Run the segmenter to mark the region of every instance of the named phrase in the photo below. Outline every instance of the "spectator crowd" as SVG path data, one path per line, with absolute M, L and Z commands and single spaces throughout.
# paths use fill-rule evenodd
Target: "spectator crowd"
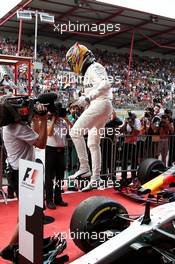
M 114 132 L 111 142 L 115 142 L 115 166 L 118 161 L 123 172 L 123 178 L 126 178 L 126 171 L 129 163 L 131 165 L 131 169 L 136 170 L 138 163 L 148 157 L 161 158 L 164 164 L 170 166 L 175 159 L 174 146 L 174 122 L 172 109 L 173 105 L 175 82 L 175 61 L 171 60 L 157 58 L 141 57 L 134 55 L 129 80 L 127 84 L 128 66 L 128 54 L 121 54 L 95 49 L 93 51 L 98 61 L 104 65 L 108 73 L 108 76 L 112 77 L 113 97 L 113 101 L 115 110 L 120 107 L 128 107 L 133 106 L 142 107 L 146 106 L 144 114 L 141 118 L 136 116 L 136 113 L 128 111 L 128 117 L 121 121 L 114 113 L 112 120 L 109 121 L 106 128 L 112 127 L 115 132 L 116 126 L 116 118 L 117 120 L 117 140 Z M 78 106 L 69 104 L 75 99 L 75 92 L 77 88 L 81 88 L 81 84 L 80 80 L 75 79 L 71 82 L 67 78 L 71 73 L 65 62 L 66 47 L 57 47 L 44 41 L 43 43 L 38 45 L 38 61 L 42 62 L 43 66 L 42 71 L 36 71 L 36 81 L 34 84 L 34 77 L 32 72 L 33 93 L 36 95 L 42 92 L 48 92 L 52 91 L 57 92 L 60 101 L 64 102 L 64 106 L 69 107 L 68 119 L 73 124 L 81 114 L 82 109 L 78 109 Z M 17 42 L 6 38 L 0 41 L 0 54 L 10 54 L 15 55 L 17 52 Z M 34 49 L 33 43 L 24 41 L 21 48 L 20 55 L 23 56 L 33 57 Z M 23 64 L 19 69 L 19 83 L 26 92 L 27 80 L 27 69 Z M 103 163 L 103 167 L 102 171 L 105 174 L 113 169 Z M 105 148 L 105 156 L 110 149 L 109 145 L 106 153 L 106 145 Z M 69 154 L 69 168 L 72 159 Z M 133 178 L 135 178 L 135 172 L 132 172 Z M 4 81 L 2 77 L 1 88 Z M 105 136 L 110 137 L 106 132 Z M 71 152 L 73 148 L 69 147 Z
M 98 62 L 102 63 L 105 67 L 113 87 L 113 102 L 117 107 L 121 107 L 130 105 L 132 106 L 136 105 L 141 107 L 152 102 L 152 98 L 160 97 L 164 106 L 170 108 L 174 103 L 175 71 L 175 60 L 145 57 L 136 55 L 133 56 L 132 65 L 130 71 L 130 77 L 128 81 L 128 62 L 129 58 L 128 54 L 118 54 L 114 52 L 104 51 L 97 49 L 92 50 Z M 42 91 L 52 91 L 59 92 L 60 96 L 69 101 L 72 99 L 77 88 L 81 90 L 82 80 L 77 78 L 70 72 L 68 67 L 65 62 L 65 55 L 67 48 L 63 46 L 58 47 L 47 42 L 44 42 L 38 45 L 38 49 L 37 60 L 42 62 L 43 68 L 35 72 L 35 83 L 34 80 L 33 68 L 32 71 L 32 81 L 33 93 L 37 94 Z M 17 55 L 17 41 L 6 38 L 0 40 L 0 53 L 2 54 Z M 19 82 L 18 86 L 21 92 L 26 92 L 27 86 L 27 69 L 25 65 L 21 65 L 19 68 Z M 34 51 L 34 46 L 32 42 L 28 41 L 23 41 L 20 53 L 21 56 L 33 57 Z

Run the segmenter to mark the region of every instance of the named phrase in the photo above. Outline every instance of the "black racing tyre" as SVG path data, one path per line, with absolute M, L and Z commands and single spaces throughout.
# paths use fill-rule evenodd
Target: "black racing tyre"
M 93 196 L 81 202 L 75 210 L 72 216 L 70 224 L 70 229 L 72 238 L 74 242 L 82 251 L 87 252 L 91 250 L 104 242 L 104 238 L 106 237 L 105 234 L 111 230 L 116 234 L 117 234 L 128 227 L 130 223 L 130 220 L 121 218 L 117 215 L 122 215 L 128 218 L 128 213 L 126 209 L 122 205 L 115 201 L 110 198 L 103 196 Z
M 154 178 L 158 176 L 161 172 L 166 170 L 166 168 L 162 161 L 153 158 L 149 158 L 147 159 L 146 159 L 140 164 L 138 169 L 137 172 L 137 176 L 141 184 L 144 184 Z

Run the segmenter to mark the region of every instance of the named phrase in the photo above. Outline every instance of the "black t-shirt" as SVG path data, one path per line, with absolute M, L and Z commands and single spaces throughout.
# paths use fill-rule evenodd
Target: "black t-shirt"
M 109 138 L 113 139 L 115 134 L 115 129 L 119 127 L 119 126 L 123 124 L 122 120 L 121 119 L 117 117 L 116 119 L 112 120 L 111 120 L 108 122 L 107 123 L 105 127 L 106 128 L 105 132 L 105 136 L 107 137 L 111 137 Z M 111 128 L 113 129 L 113 133 L 112 134 Z M 107 129 L 110 128 L 109 130 Z
M 110 127 L 114 128 L 118 127 L 123 124 L 122 120 L 121 119 L 117 117 L 116 119 L 112 120 L 111 119 L 108 123 L 107 121 L 106 127 Z

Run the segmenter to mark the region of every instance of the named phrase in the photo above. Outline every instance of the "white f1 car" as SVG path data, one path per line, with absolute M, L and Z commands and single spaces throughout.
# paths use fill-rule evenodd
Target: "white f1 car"
M 71 232 L 74 232 L 75 235 L 73 239 L 75 244 L 82 250 L 88 253 L 72 262 L 72 264 L 119 264 L 127 264 L 131 263 L 140 264 L 148 264 L 152 263 L 159 264 L 175 263 L 175 198 L 172 202 L 160 205 L 150 210 L 150 203 L 147 201 L 145 208 L 145 213 L 135 219 L 131 218 L 123 206 L 107 197 L 101 196 L 93 196 L 83 201 L 75 210 L 72 216 L 70 227 Z M 109 238 L 108 235 L 113 233 L 113 237 L 105 241 L 99 241 L 103 233 L 103 238 Z M 85 233 L 84 237 L 80 237 L 80 233 Z M 174 192 L 169 195 L 174 198 Z M 97 235 L 92 237 L 92 233 Z

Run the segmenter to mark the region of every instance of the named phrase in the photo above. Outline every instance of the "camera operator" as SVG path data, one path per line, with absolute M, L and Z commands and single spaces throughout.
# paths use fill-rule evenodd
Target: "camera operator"
M 42 115 L 35 114 L 32 120 L 33 124 L 33 129 L 29 126 L 27 122 L 19 122 L 15 122 L 3 127 L 3 137 L 4 143 L 7 153 L 7 159 L 10 167 L 11 179 L 11 184 L 18 198 L 18 188 L 19 174 L 18 176 L 19 168 L 19 159 L 24 159 L 32 161 L 34 160 L 34 146 L 42 149 L 46 147 L 47 133 L 47 110 L 44 105 L 38 104 L 35 109 L 39 112 L 44 114 Z M 6 247 L 0 252 L 0 256 L 5 259 L 9 260 L 13 260 L 13 255 L 14 245 L 18 244 L 18 223 L 16 229 L 7 247 Z M 27 119 L 27 116 L 24 117 Z
M 155 105 L 153 109 L 154 110 L 151 120 L 149 117 L 149 121 L 151 121 L 149 126 L 148 126 L 146 131 L 148 136 L 147 139 L 147 151 L 149 159 L 151 157 L 158 159 L 159 155 L 159 145 L 160 137 L 159 128 L 161 120 L 162 113 L 160 111 L 160 107 L 159 105 Z
M 141 124 L 140 120 L 136 117 L 135 113 L 133 113 L 129 111 L 128 114 L 128 119 L 127 117 L 124 123 L 120 128 L 120 131 L 123 132 L 124 136 L 124 142 L 122 160 L 122 182 L 127 184 L 127 169 L 129 161 L 130 159 L 131 161 L 131 174 L 132 182 L 135 184 L 137 181 L 136 176 L 136 172 L 138 160 L 138 156 L 137 145 L 138 136 L 140 133 L 141 128 Z
M 170 134 L 169 139 L 169 153 L 168 157 L 169 155 L 168 162 L 168 167 L 171 167 L 173 163 L 175 160 L 175 132 L 173 129 L 173 133 Z M 174 130 L 175 127 L 175 118 L 173 118 L 173 114 L 172 110 L 168 109 L 165 109 L 165 113 L 168 117 L 172 127 L 173 127 Z
M 169 147 L 168 145 L 168 141 L 169 135 L 173 134 L 174 130 L 174 128 L 173 123 L 172 123 L 167 115 L 162 115 L 161 121 L 159 127 L 160 138 L 159 145 L 159 154 L 161 154 L 162 161 L 166 167 L 166 160 L 168 152 Z
M 69 204 L 65 202 L 64 202 L 61 195 L 61 188 L 63 185 L 65 166 L 65 161 L 64 156 L 66 140 L 66 136 L 68 132 L 68 128 L 69 122 L 67 125 L 67 118 L 65 117 L 60 117 L 59 113 L 52 113 L 50 122 L 48 122 L 48 135 L 46 148 L 45 165 L 46 169 L 45 180 L 46 198 L 46 202 L 47 208 L 52 209 L 56 209 L 56 205 L 62 206 L 66 206 Z M 55 177 L 55 189 L 53 193 L 53 183 Z M 54 192 L 54 197 L 53 195 Z
M 141 122 L 141 134 L 144 135 L 149 135 L 149 132 L 151 125 L 154 114 L 154 109 L 149 107 L 147 107 L 146 109 L 145 107 L 144 114 L 143 116 L 142 116 L 140 120 Z
M 152 134 L 152 130 L 151 127 L 152 121 L 154 114 L 154 108 L 150 107 L 146 107 L 144 111 L 144 113 L 140 120 L 141 122 L 141 131 L 140 133 L 138 145 L 139 145 L 139 156 L 138 160 L 139 164 L 146 158 L 150 157 L 151 156 L 152 158 L 152 136 L 149 136 Z

